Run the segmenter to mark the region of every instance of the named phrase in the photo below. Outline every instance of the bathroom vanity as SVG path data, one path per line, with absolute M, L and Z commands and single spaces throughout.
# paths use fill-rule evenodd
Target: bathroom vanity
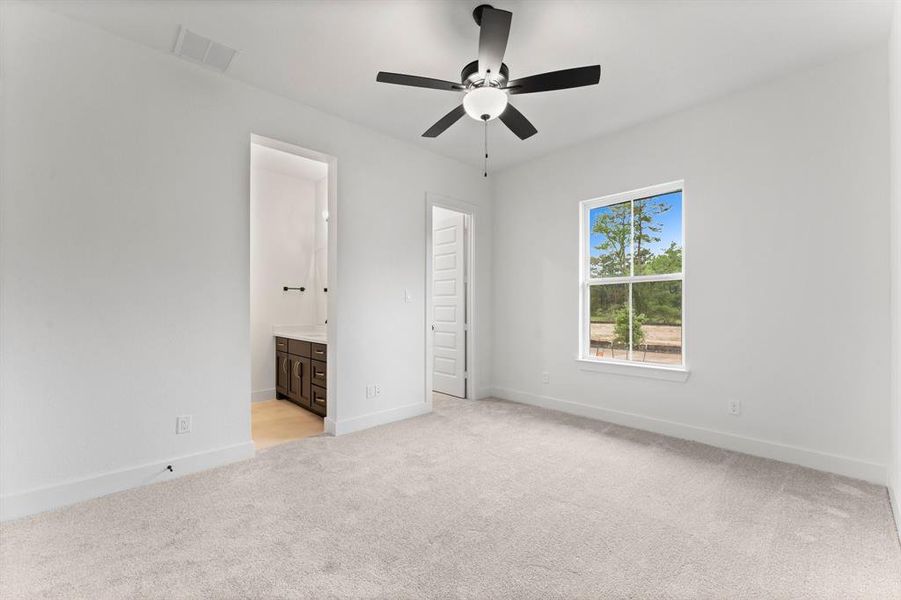
M 274 331 L 276 360 L 276 398 L 287 399 L 316 414 L 324 417 L 326 413 L 327 399 L 327 347 L 325 334 L 316 332 L 299 332 L 287 329 Z

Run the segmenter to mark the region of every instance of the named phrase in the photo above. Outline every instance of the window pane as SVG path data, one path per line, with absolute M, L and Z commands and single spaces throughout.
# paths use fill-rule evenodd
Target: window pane
M 682 364 L 682 281 L 663 281 L 661 282 L 646 282 L 632 284 L 633 319 L 632 324 L 632 337 L 633 345 L 632 360 L 639 362 L 670 364 Z
M 591 209 L 589 217 L 590 237 L 590 276 L 594 278 L 630 275 L 631 247 L 631 202 L 625 202 Z
M 628 358 L 629 333 L 628 328 L 628 284 L 616 284 L 612 285 L 597 285 L 590 288 L 589 312 L 590 320 L 590 341 L 589 354 L 591 358 L 617 359 L 624 360 Z
M 680 273 L 682 269 L 682 191 L 669 193 L 634 201 L 633 206 L 635 275 L 662 274 Z

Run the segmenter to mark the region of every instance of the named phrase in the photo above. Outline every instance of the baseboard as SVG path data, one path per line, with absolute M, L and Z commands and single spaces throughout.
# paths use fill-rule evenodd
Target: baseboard
M 432 404 L 428 402 L 419 402 L 412 404 L 376 412 L 344 420 L 334 420 L 329 418 L 325 419 L 325 431 L 332 435 L 342 435 L 381 425 L 414 417 L 432 412 Z
M 585 404 L 503 388 L 493 387 L 493 397 L 541 407 L 689 440 L 743 453 L 776 460 L 859 479 L 882 485 L 886 485 L 887 465 L 880 464 L 788 445 L 636 414 L 593 406 Z
M 173 479 L 184 475 L 251 458 L 255 455 L 254 445 L 251 441 L 239 444 L 123 469 L 12 494 L 0 496 L 0 521 L 6 521 L 31 515 L 132 488 Z M 174 471 L 170 472 L 165 468 L 172 464 Z
M 274 399 L 276 398 L 276 392 L 275 388 L 253 391 L 252 390 L 251 402 L 259 402 Z
M 893 485 L 889 485 L 888 488 L 890 504 L 893 512 L 894 520 L 899 539 L 899 543 L 901 543 L 901 498 L 898 493 L 900 490 L 896 491 Z

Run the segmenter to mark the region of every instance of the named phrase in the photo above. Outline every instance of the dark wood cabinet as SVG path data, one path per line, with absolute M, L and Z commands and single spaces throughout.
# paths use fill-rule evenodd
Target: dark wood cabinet
M 327 400 L 327 394 L 326 389 L 315 385 L 311 387 L 311 399 L 312 403 L 311 408 L 316 413 L 324 416 L 326 414 Z
M 326 367 L 327 345 L 284 338 L 276 338 L 276 385 L 277 397 L 288 399 L 302 407 L 322 416 L 326 415 L 326 394 L 327 376 Z
M 289 382 L 289 386 L 288 397 L 295 402 L 306 408 L 310 408 L 310 384 L 311 368 L 309 359 L 289 355 L 291 374 Z
M 290 361 L 288 353 L 276 351 L 276 389 L 277 395 L 283 395 L 287 396 L 289 394 L 290 372 Z

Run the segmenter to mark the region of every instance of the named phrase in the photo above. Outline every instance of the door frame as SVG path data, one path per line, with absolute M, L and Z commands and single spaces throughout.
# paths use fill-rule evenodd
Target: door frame
M 256 144 L 327 164 L 328 226 L 327 266 L 328 272 L 327 317 L 326 331 L 327 335 L 327 405 L 324 420 L 324 432 L 334 435 L 334 423 L 337 419 L 338 411 L 338 356 L 337 352 L 338 336 L 337 318 L 338 308 L 338 280 L 337 259 L 338 239 L 337 157 L 271 137 L 250 133 L 251 144 Z M 249 168 L 248 170 L 248 228 L 249 222 L 250 199 L 249 190 Z M 250 165 L 250 143 L 248 144 L 247 164 Z
M 477 205 L 440 194 L 427 192 L 425 201 L 426 209 L 426 229 L 425 241 L 426 251 L 424 297 L 425 301 L 424 321 L 425 339 L 425 402 L 432 407 L 434 350 L 431 326 L 433 319 L 432 284 L 433 270 L 433 208 L 438 207 L 461 213 L 468 217 L 468 235 L 464 245 L 466 256 L 465 267 L 466 290 L 465 299 L 467 318 L 467 331 L 465 347 L 466 359 L 466 399 L 478 399 L 479 385 L 475 341 L 479 333 L 478 326 L 478 316 L 474 300 L 476 287 L 475 276 L 476 257 L 475 246 L 477 219 Z

